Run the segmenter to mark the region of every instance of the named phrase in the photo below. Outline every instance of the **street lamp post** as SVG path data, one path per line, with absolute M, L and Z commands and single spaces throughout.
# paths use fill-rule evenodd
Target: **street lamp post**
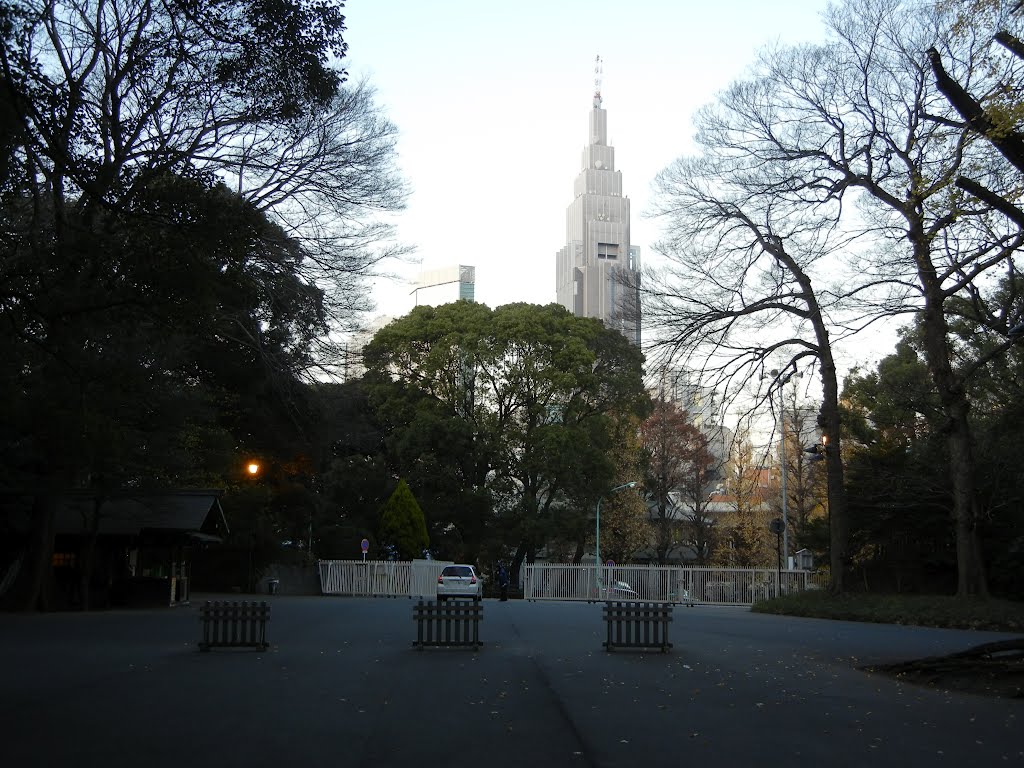
M 779 518 L 775 518 L 770 523 L 769 528 L 771 532 L 776 534 L 777 540 L 777 574 L 776 597 L 780 596 L 782 589 L 782 554 L 780 544 L 780 536 L 784 530 L 784 525 L 783 520 Z
M 600 570 L 601 566 L 600 555 L 600 509 L 603 496 L 598 499 L 596 510 L 596 532 L 595 559 L 597 586 L 600 587 Z M 636 487 L 637 481 L 631 481 L 626 483 L 612 488 L 608 493 L 612 493 L 623 489 Z
M 789 570 L 788 555 L 789 548 L 788 543 L 788 508 L 787 477 L 785 436 L 785 408 L 784 385 L 797 373 L 795 368 L 779 380 L 778 386 L 780 405 L 781 427 L 781 472 L 780 476 L 782 504 L 782 553 L 786 566 L 786 570 Z M 779 371 L 773 369 L 772 374 L 778 377 Z
M 780 388 L 780 400 L 782 404 L 782 416 L 781 475 L 782 511 L 782 551 L 786 566 L 786 570 L 789 570 L 788 563 L 788 507 L 787 476 L 785 436 L 785 431 L 784 394 Z

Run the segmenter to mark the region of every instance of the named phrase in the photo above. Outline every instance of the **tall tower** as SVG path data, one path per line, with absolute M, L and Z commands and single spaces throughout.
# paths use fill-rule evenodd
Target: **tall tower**
M 576 315 L 601 318 L 607 327 L 617 329 L 635 344 L 640 345 L 639 264 L 639 248 L 630 245 L 630 201 L 622 193 L 621 172 L 615 170 L 614 148 L 607 144 L 607 113 L 602 107 L 601 85 L 602 63 L 599 55 L 595 61 L 595 88 L 589 122 L 589 142 L 582 153 L 582 168 L 575 181 L 574 197 L 566 212 L 567 233 L 566 244 L 556 253 L 556 281 L 557 301 Z

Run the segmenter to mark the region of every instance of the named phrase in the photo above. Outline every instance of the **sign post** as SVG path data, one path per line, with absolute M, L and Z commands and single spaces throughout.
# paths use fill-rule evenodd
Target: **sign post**
M 367 538 L 363 538 L 360 544 L 362 555 L 363 561 L 366 562 L 366 557 L 369 547 L 369 542 Z

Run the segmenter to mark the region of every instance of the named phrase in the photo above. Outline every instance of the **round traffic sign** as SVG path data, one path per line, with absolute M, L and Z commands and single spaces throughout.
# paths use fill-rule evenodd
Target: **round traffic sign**
M 366 553 L 369 548 L 369 542 L 367 538 L 363 538 L 360 544 L 362 553 Z

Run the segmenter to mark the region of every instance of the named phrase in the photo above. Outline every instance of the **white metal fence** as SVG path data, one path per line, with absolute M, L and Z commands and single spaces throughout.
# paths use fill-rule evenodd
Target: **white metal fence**
M 780 588 L 780 572 L 772 569 L 748 569 L 681 567 L 648 565 L 602 566 L 598 575 L 594 565 L 555 564 L 528 564 L 523 566 L 522 577 L 523 595 L 526 600 L 570 600 L 603 601 L 610 599 L 639 600 L 659 602 L 749 605 L 758 600 L 784 593 L 827 587 L 827 575 L 798 570 L 782 571 Z M 448 561 L 425 560 L 403 561 L 332 561 L 319 561 L 321 590 L 324 595 L 436 597 L 437 577 Z
M 524 598 L 530 600 L 575 600 L 602 601 L 610 599 L 629 599 L 660 602 L 730 604 L 749 605 L 757 600 L 793 592 L 827 587 L 827 576 L 800 570 L 779 571 L 771 569 L 749 569 L 681 567 L 648 565 L 602 566 L 598 575 L 594 565 L 550 564 L 524 565 Z
M 323 560 L 319 563 L 321 590 L 324 595 L 362 596 L 382 596 L 435 597 L 437 579 L 441 571 L 450 561 L 425 560 L 403 561 L 361 561 Z

